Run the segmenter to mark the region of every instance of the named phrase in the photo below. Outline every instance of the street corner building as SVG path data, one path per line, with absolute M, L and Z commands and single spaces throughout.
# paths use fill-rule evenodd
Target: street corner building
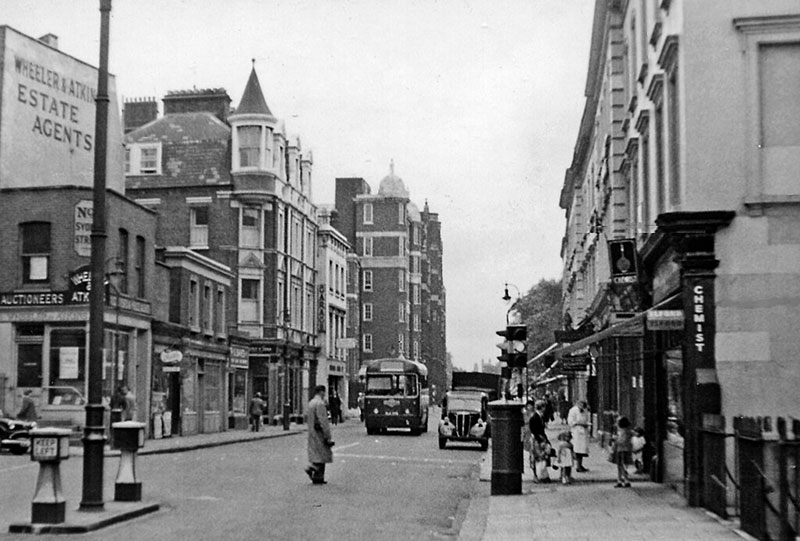
M 70 427 L 78 433 L 84 423 L 87 380 L 91 231 L 92 224 L 95 96 L 98 75 L 97 69 L 58 50 L 58 38 L 51 33 L 36 40 L 7 26 L 0 26 L 0 186 L 0 339 L 0 410 L 13 415 L 19 409 L 23 393 L 30 389 L 43 425 Z M 125 197 L 121 122 L 117 111 L 114 77 L 109 82 L 110 104 L 107 177 L 108 230 L 106 271 L 109 278 L 104 316 L 105 326 L 103 380 L 103 395 L 108 399 L 117 385 L 126 385 L 135 391 L 148 390 L 154 291 L 153 259 L 157 220 L 156 213 Z M 148 411 L 148 392 L 136 393 L 137 411 Z
M 554 361 L 546 375 L 563 379 L 574 398 L 588 397 L 599 435 L 612 433 L 615 415 L 624 415 L 643 428 L 652 447 L 646 451 L 647 470 L 655 480 L 674 485 L 691 504 L 716 508 L 723 516 L 737 495 L 725 473 L 740 476 L 741 491 L 764 482 L 780 484 L 770 450 L 752 460 L 764 469 L 754 473 L 724 443 L 725 434 L 736 435 L 741 457 L 745 424 L 760 442 L 769 434 L 786 438 L 781 419 L 800 417 L 798 351 L 800 347 L 800 297 L 797 293 L 800 275 L 800 129 L 796 121 L 800 113 L 800 11 L 796 2 L 603 0 L 596 3 L 584 110 L 572 161 L 566 173 L 560 200 L 567 221 L 562 245 L 564 322 L 563 340 L 548 351 Z M 712 434 L 722 434 L 721 447 L 713 447 Z

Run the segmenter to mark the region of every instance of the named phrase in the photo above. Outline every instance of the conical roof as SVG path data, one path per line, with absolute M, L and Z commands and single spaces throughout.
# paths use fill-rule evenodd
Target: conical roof
M 234 114 L 256 114 L 273 116 L 265 100 L 254 66 L 253 67 L 241 99 L 237 108 Z

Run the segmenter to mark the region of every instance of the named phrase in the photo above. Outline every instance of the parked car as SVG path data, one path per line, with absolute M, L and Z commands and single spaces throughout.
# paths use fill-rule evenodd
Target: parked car
M 21 455 L 28 452 L 30 445 L 30 430 L 37 426 L 37 422 L 24 421 L 13 419 L 8 417 L 0 411 L 0 450 L 7 450 L 16 455 Z

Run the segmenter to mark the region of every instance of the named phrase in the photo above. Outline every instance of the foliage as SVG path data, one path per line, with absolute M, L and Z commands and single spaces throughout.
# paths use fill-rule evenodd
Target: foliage
M 561 305 L 561 297 L 562 291 L 560 281 L 543 279 L 534 286 L 514 304 L 514 308 L 518 311 L 521 317 L 521 322 L 528 326 L 528 352 L 529 358 L 534 356 L 544 350 L 554 342 L 554 331 L 562 328 Z

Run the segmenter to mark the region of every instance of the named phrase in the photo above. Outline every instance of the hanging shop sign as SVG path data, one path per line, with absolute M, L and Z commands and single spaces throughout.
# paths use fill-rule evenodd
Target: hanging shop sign
M 681 310 L 652 310 L 647 312 L 647 318 L 646 322 L 648 331 L 672 331 L 684 329 L 684 312 Z
M 611 278 L 613 284 L 633 284 L 638 283 L 638 269 L 635 239 L 614 239 L 608 241 L 608 251 L 610 260 Z

